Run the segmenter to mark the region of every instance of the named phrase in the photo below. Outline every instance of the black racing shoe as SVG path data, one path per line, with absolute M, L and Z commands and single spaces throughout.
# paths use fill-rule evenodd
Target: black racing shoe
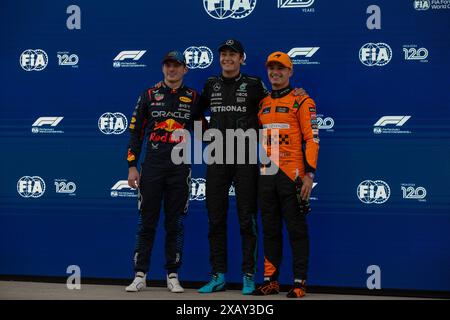
M 305 296 L 306 294 L 306 285 L 304 280 L 300 282 L 295 282 L 295 283 L 291 290 L 287 293 L 287 297 L 290 298 L 301 298 Z
M 271 295 L 278 294 L 280 290 L 279 283 L 279 282 L 275 280 L 273 281 L 264 281 L 258 288 L 253 291 L 252 295 L 258 296 Z

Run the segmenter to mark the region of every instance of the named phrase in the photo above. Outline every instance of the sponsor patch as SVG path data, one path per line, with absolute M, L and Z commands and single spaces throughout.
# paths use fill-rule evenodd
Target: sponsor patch
M 184 96 L 182 96 L 178 99 L 182 102 L 188 103 L 192 102 L 192 99 L 189 98 Z
M 154 93 L 154 98 L 156 101 L 160 101 L 164 98 L 164 94 L 156 93 L 155 95 Z
M 288 129 L 290 128 L 290 124 L 286 123 L 272 123 L 268 124 L 264 124 L 263 127 L 265 129 Z
M 190 109 L 191 106 L 188 104 L 180 103 L 179 106 L 179 108 Z
M 289 108 L 287 107 L 279 107 L 281 106 L 277 107 L 276 108 L 275 112 L 280 113 L 289 113 Z
M 133 161 L 135 160 L 135 156 L 134 155 L 131 151 L 132 150 L 128 150 L 127 160 L 129 161 Z

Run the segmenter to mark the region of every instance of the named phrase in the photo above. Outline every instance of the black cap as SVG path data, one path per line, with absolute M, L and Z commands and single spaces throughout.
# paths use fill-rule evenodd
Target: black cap
M 238 53 L 243 54 L 244 54 L 244 49 L 241 43 L 238 41 L 234 39 L 230 39 L 225 41 L 220 45 L 218 50 L 219 52 L 225 49 L 230 49 Z
M 175 61 L 180 63 L 186 65 L 185 57 L 181 52 L 177 51 L 171 51 L 167 53 L 162 61 L 163 64 L 167 62 L 168 61 Z

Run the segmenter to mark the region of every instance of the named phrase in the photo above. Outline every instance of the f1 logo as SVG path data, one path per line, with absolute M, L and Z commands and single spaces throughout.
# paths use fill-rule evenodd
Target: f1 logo
M 376 126 L 385 126 L 390 124 L 398 126 L 403 126 L 403 124 L 407 122 L 411 117 L 412 116 L 383 116 L 373 125 Z
M 62 120 L 65 117 L 40 117 L 34 122 L 32 126 L 34 127 L 37 126 L 50 125 L 53 127 L 57 126 Z
M 288 56 L 292 58 L 294 58 L 298 56 L 303 56 L 307 58 L 311 57 L 321 48 L 319 47 L 300 47 L 296 48 L 292 48 L 288 53 Z
M 126 59 L 132 59 L 136 61 L 140 59 L 146 52 L 146 50 L 137 50 L 133 51 L 123 51 L 118 54 L 114 59 L 114 61 L 122 61 Z

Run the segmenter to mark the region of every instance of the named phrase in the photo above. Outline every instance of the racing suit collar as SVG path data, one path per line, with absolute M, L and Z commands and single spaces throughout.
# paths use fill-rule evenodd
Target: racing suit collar
M 174 89 L 170 87 L 166 84 L 164 80 L 162 82 L 162 87 L 171 92 L 172 93 L 177 93 L 180 89 L 181 91 L 184 87 L 184 83 L 182 81 L 181 85 L 177 88 L 174 88 Z
M 273 90 L 271 94 L 271 97 L 274 98 L 274 99 L 283 97 L 289 94 L 293 89 L 289 84 L 288 86 L 282 89 L 277 90 Z
M 238 82 L 242 77 L 242 73 L 240 73 L 235 77 L 229 78 L 225 77 L 222 75 L 219 76 L 220 80 L 222 80 L 224 82 L 229 83 L 234 82 Z

